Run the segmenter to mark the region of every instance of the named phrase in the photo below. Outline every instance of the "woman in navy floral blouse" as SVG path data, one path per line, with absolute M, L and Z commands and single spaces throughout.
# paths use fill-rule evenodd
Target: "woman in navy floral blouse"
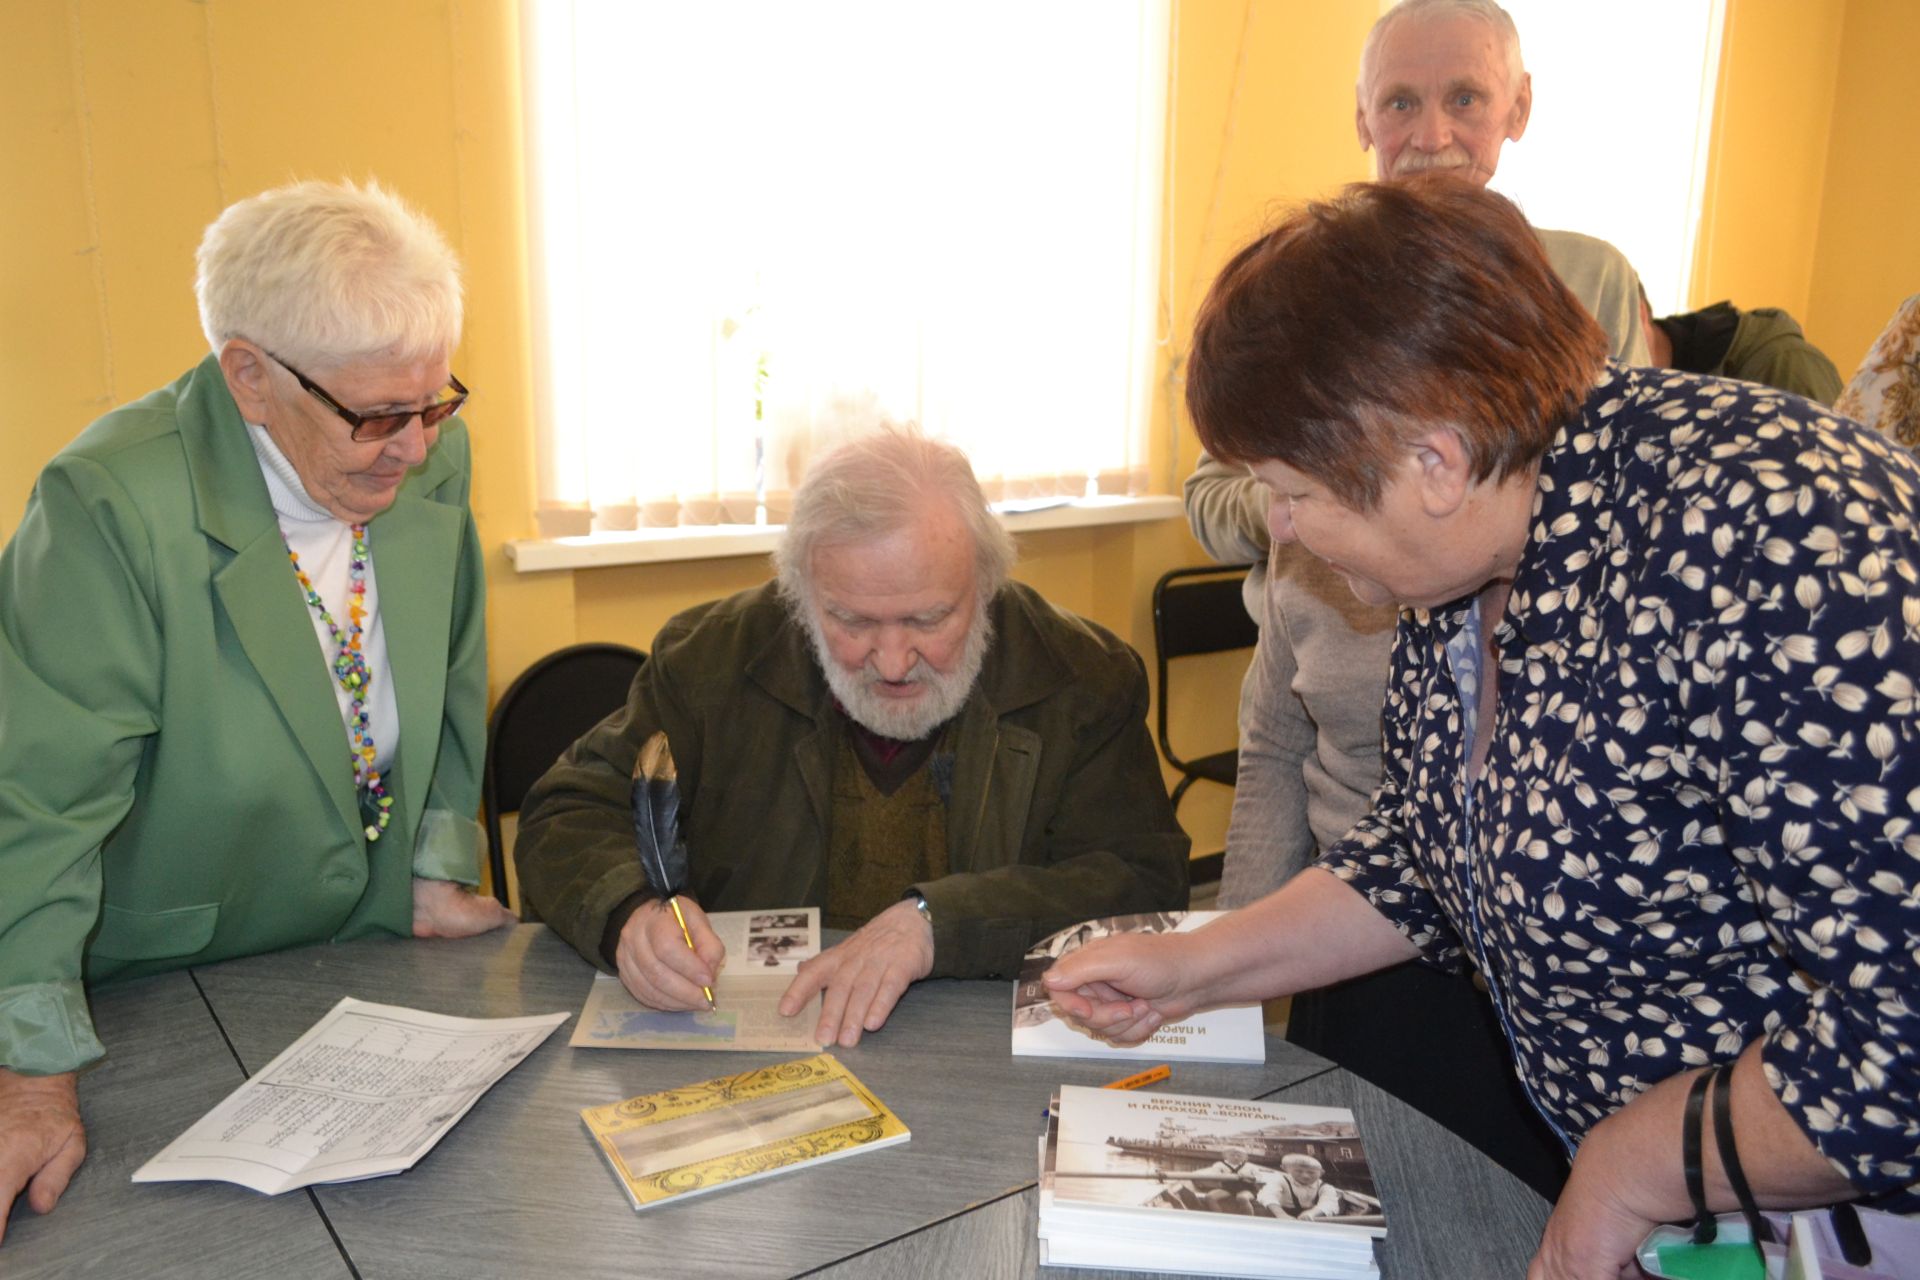
M 1690 1216 L 1680 1153 L 1684 1099 L 1701 1069 L 1734 1060 L 1731 1103 L 1740 1159 L 1763 1206 L 1807 1206 L 1860 1196 L 1911 1208 L 1920 1152 L 1920 828 L 1920 469 L 1903 450 L 1806 400 L 1751 384 L 1611 364 L 1602 334 L 1550 272 L 1523 218 L 1506 200 L 1459 182 L 1362 185 L 1295 215 L 1229 263 L 1202 309 L 1187 396 L 1204 447 L 1247 464 L 1272 489 L 1271 532 L 1326 559 L 1364 600 L 1403 604 L 1384 714 L 1386 775 L 1370 815 L 1308 871 L 1267 899 L 1195 935 L 1108 939 L 1064 960 L 1047 979 L 1064 1010 L 1116 1040 L 1137 1040 L 1199 1006 L 1295 992 L 1418 956 L 1445 966 L 1470 958 L 1486 977 L 1526 1092 L 1576 1157 L 1530 1275 L 1632 1275 L 1631 1251 L 1652 1224 Z M 1709 1139 L 1706 1187 L 1715 1210 L 1735 1203 Z

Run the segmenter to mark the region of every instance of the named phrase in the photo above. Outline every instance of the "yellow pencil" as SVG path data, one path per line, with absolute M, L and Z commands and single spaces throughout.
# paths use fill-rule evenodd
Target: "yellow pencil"
M 1165 1064 L 1160 1064 L 1119 1080 L 1108 1083 L 1102 1087 L 1107 1089 L 1134 1090 L 1170 1077 L 1170 1067 Z

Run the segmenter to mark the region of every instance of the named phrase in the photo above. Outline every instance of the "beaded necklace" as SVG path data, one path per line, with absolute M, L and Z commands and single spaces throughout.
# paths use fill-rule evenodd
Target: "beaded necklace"
M 372 679 L 362 649 L 366 565 L 369 559 L 365 524 L 351 524 L 349 627 L 343 634 L 282 532 L 284 544 L 307 603 L 325 624 L 338 648 L 331 667 L 336 679 L 349 696 L 350 755 L 356 787 L 364 789 L 375 804 L 377 819 L 364 829 L 368 842 L 377 841 L 390 823 L 392 799 L 379 772 L 373 767 L 376 754 L 366 702 Z

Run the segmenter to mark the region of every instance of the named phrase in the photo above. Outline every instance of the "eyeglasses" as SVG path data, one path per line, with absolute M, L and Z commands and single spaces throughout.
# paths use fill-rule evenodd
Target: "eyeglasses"
M 387 439 L 405 429 L 417 415 L 424 429 L 436 426 L 461 408 L 469 397 L 469 391 L 457 378 L 449 374 L 449 385 L 441 390 L 434 401 L 424 408 L 392 413 L 363 415 L 345 407 L 322 388 L 287 362 L 270 352 L 265 352 L 295 377 L 301 387 L 323 403 L 351 426 L 351 439 L 356 442 L 375 442 Z

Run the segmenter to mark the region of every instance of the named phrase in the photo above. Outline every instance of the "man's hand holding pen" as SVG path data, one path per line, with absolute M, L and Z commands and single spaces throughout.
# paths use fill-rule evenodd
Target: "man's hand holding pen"
M 659 899 L 649 901 L 633 912 L 622 930 L 615 957 L 618 975 L 629 992 L 643 1005 L 662 1010 L 704 1009 L 710 1007 L 702 988 L 711 988 L 727 953 L 698 904 L 683 895 L 677 899 L 685 919 L 686 935 L 669 904 Z

